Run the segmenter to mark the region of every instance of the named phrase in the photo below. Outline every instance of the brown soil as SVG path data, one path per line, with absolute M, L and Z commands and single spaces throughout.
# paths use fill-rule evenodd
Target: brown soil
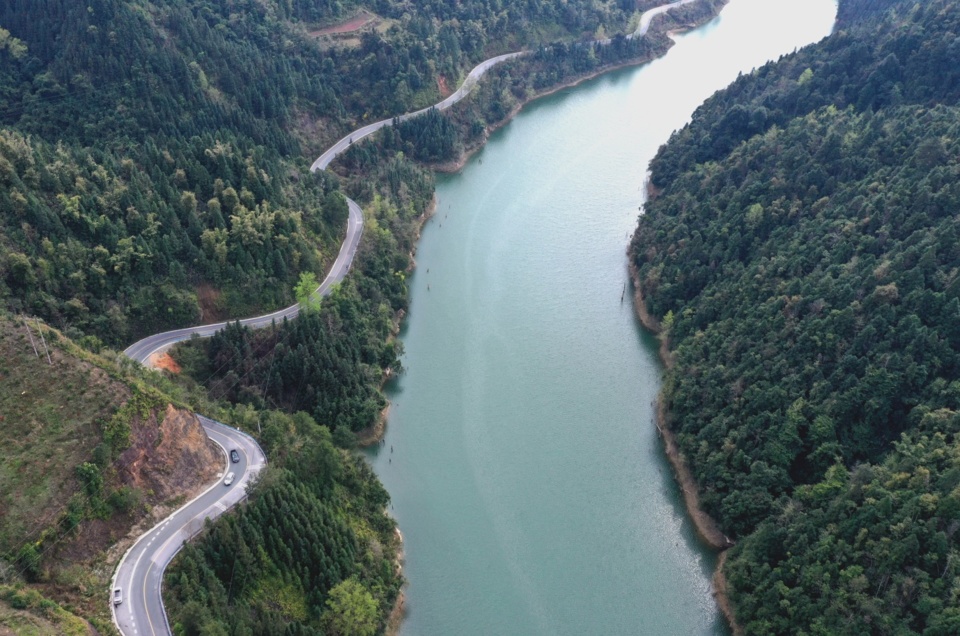
M 80 524 L 72 534 L 56 545 L 52 556 L 45 560 L 48 582 L 40 587 L 44 594 L 76 610 L 82 616 L 103 616 L 102 590 L 108 585 L 109 577 L 121 557 L 139 536 L 186 501 L 197 495 L 219 476 L 224 460 L 220 451 L 207 437 L 195 415 L 191 412 L 168 405 L 161 415 L 155 411 L 146 419 L 135 418 L 131 425 L 131 446 L 119 456 L 116 482 L 110 490 L 121 484 L 138 488 L 141 503 L 147 506 L 146 514 L 141 506 L 136 506 L 130 514 L 116 514 L 106 520 L 90 519 Z M 93 574 L 79 582 L 75 579 L 77 568 Z
M 439 92 L 441 97 L 444 98 L 448 97 L 452 92 L 448 86 L 446 78 L 442 75 L 438 75 L 437 80 L 437 84 Z
M 358 445 L 362 447 L 371 446 L 379 442 L 383 438 L 386 428 L 386 423 L 390 408 L 389 403 L 379 414 L 374 424 L 360 431 L 356 434 Z M 385 374 L 384 383 L 388 380 L 390 376 Z
M 198 485 L 209 483 L 218 477 L 224 461 L 218 448 L 207 436 L 195 414 L 169 404 L 161 419 L 155 413 L 146 421 L 135 427 L 131 434 L 131 446 L 121 454 L 120 460 L 124 467 L 120 474 L 121 479 L 128 484 L 154 494 L 157 501 L 163 501 L 173 496 L 180 495 Z
M 724 550 L 732 546 L 733 542 L 721 532 L 714 519 L 700 508 L 698 486 L 691 472 L 684 456 L 677 445 L 675 434 L 663 423 L 668 421 L 666 409 L 662 395 L 657 399 L 657 428 L 664 442 L 665 452 L 673 468 L 678 482 L 681 488 L 688 513 L 693 521 L 699 535 L 710 547 L 716 550 Z
M 386 636 L 396 636 L 399 632 L 401 626 L 406 614 L 405 595 L 402 590 L 398 596 L 394 605 L 388 617 L 385 632 Z
M 744 633 L 742 627 L 737 623 L 732 604 L 730 601 L 727 582 L 723 570 L 727 556 L 727 552 L 723 552 L 720 556 L 713 578 L 714 595 L 719 608 L 724 615 L 732 629 L 734 636 L 740 636 Z
M 148 359 L 146 365 L 151 368 L 166 370 L 174 374 L 179 374 L 182 370 L 180 366 L 176 362 L 167 352 L 159 352 L 151 355 Z
M 308 32 L 311 37 L 319 37 L 323 35 L 331 35 L 347 33 L 356 31 L 378 20 L 378 17 L 366 11 L 362 11 L 361 13 L 347 21 L 340 24 Z
M 634 307 L 641 322 L 645 328 L 657 335 L 660 344 L 658 350 L 660 359 L 667 369 L 673 369 L 675 359 L 669 345 L 669 336 L 663 333 L 659 320 L 647 310 L 643 299 L 639 277 L 635 265 L 630 258 L 629 269 L 630 277 L 634 287 Z
M 201 319 L 202 323 L 217 322 L 225 319 L 226 315 L 222 308 L 220 290 L 214 288 L 208 284 L 202 284 L 197 287 L 198 302 L 201 312 Z
M 175 498 L 186 499 L 201 488 L 218 478 L 223 462 L 222 454 L 207 436 L 195 415 L 191 412 L 168 405 L 161 419 L 155 411 L 144 421 L 137 417 L 131 427 L 131 443 L 129 448 L 119 455 L 117 477 L 120 483 L 138 489 L 142 494 L 142 501 L 152 508 Z M 92 519 L 81 524 L 75 538 L 58 550 L 58 558 L 71 562 L 83 562 L 94 558 L 108 546 L 126 536 L 137 519 L 129 515 L 117 515 L 107 520 Z
M 403 621 L 406 615 L 405 593 L 401 590 L 389 615 L 385 631 L 386 636 L 395 636 L 398 634 Z M 403 544 L 403 536 L 399 529 L 395 529 L 398 543 L 397 555 L 395 564 L 397 569 L 398 574 L 402 575 L 403 563 L 405 558 Z

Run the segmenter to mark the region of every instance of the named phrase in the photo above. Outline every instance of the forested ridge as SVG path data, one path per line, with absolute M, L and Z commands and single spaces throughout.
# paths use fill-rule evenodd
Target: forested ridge
M 700 486 L 702 506 L 737 543 L 728 553 L 724 570 L 736 619 L 746 633 L 953 634 L 960 631 L 960 335 L 960 253 L 957 248 L 960 162 L 960 7 L 951 2 L 841 2 L 839 29 L 824 41 L 754 71 L 707 101 L 658 154 L 651 166 L 651 195 L 630 248 L 644 305 L 660 322 L 674 362 L 664 386 L 668 423 Z
M 454 84 L 463 72 L 492 53 L 555 38 L 589 37 L 604 24 L 611 32 L 626 30 L 634 7 L 590 0 L 527 3 L 522 7 L 500 2 L 425 3 L 412 13 L 406 5 L 386 0 L 369 5 L 390 27 L 364 31 L 357 46 L 321 46 L 307 35 L 304 25 L 328 23 L 348 16 L 361 6 L 354 2 L 95 0 L 80 4 L 63 0 L 13 1 L 0 6 L 0 179 L 0 204 L 6 212 L 0 231 L 8 255 L 0 262 L 0 295 L 11 309 L 39 315 L 76 336 L 94 336 L 114 347 L 156 330 L 209 318 L 240 315 L 290 302 L 299 272 L 318 272 L 334 257 L 342 222 L 336 182 L 308 172 L 308 156 L 366 119 L 410 110 L 437 101 L 439 76 Z

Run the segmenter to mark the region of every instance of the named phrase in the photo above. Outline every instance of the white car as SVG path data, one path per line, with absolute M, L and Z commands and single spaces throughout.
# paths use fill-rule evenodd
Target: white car
M 116 606 L 122 604 L 122 591 L 120 587 L 113 589 L 113 604 Z
M 235 473 L 233 472 L 229 472 L 226 476 L 224 480 L 224 484 L 225 486 L 229 486 L 233 483 L 235 475 Z

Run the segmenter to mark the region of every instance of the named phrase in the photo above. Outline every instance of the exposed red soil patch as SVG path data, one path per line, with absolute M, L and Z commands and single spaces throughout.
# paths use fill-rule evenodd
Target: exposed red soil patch
M 160 352 L 151 355 L 148 361 L 148 365 L 156 368 L 168 371 L 174 374 L 178 374 L 182 371 L 181 367 L 176 362 L 167 352 Z
M 437 76 L 437 84 L 440 95 L 444 98 L 448 97 L 452 92 L 449 88 L 445 77 L 441 75 Z
M 342 34 L 358 30 L 377 20 L 377 16 L 363 11 L 355 17 L 343 23 L 308 32 L 310 36 L 317 37 L 324 35 Z
M 115 467 L 118 481 L 141 491 L 142 502 L 154 507 L 177 496 L 188 499 L 218 477 L 224 459 L 216 446 L 207 436 L 196 416 L 191 412 L 168 405 L 166 409 L 153 411 L 147 419 L 136 418 L 131 428 L 131 446 L 120 455 Z M 142 513 L 137 511 L 136 516 L 120 513 L 106 520 L 96 519 L 85 520 L 69 540 L 56 546 L 59 560 L 75 563 L 88 562 L 110 545 L 124 537 Z
M 107 519 L 87 519 L 61 541 L 52 544 L 53 550 L 45 560 L 48 583 L 40 587 L 45 594 L 85 616 L 97 615 L 102 605 L 102 592 L 88 589 L 89 581 L 81 581 L 79 586 L 60 576 L 59 571 L 74 565 L 87 570 L 100 570 L 104 560 L 107 567 L 101 576 L 107 576 L 126 549 L 144 532 L 184 501 L 189 500 L 218 478 L 225 460 L 220 450 L 207 436 L 196 416 L 192 412 L 169 405 L 165 408 L 155 409 L 145 418 L 136 415 L 131 423 L 130 447 L 121 454 L 114 466 L 115 474 L 108 481 L 108 491 L 121 484 L 136 488 L 140 495 L 140 504 L 128 513 L 118 513 Z
M 195 488 L 216 478 L 222 466 L 223 459 L 215 444 L 209 440 L 198 419 L 193 413 L 169 405 L 163 414 L 156 413 L 131 431 L 131 446 L 119 456 L 122 469 L 118 471 L 122 481 L 153 494 L 158 502 L 180 494 L 192 492 Z

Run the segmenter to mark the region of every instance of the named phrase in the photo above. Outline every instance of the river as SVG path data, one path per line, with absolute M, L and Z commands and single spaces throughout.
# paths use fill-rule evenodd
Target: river
M 715 556 L 700 544 L 686 515 L 654 427 L 652 403 L 660 387 L 662 371 L 652 337 L 640 328 L 630 305 L 625 250 L 642 202 L 646 167 L 656 151 L 706 97 L 750 69 L 829 34 L 836 11 L 836 0 L 732 0 L 716 21 L 682 36 L 666 56 L 647 65 L 614 72 L 529 105 L 515 120 L 496 133 L 459 175 L 438 178 L 438 211 L 424 229 L 411 282 L 411 309 L 402 332 L 405 373 L 388 388 L 392 404 L 384 446 L 367 451 L 372 464 L 393 498 L 392 510 L 406 539 L 407 614 L 402 633 L 417 636 L 516 634 L 721 634 L 727 631 L 710 592 Z

